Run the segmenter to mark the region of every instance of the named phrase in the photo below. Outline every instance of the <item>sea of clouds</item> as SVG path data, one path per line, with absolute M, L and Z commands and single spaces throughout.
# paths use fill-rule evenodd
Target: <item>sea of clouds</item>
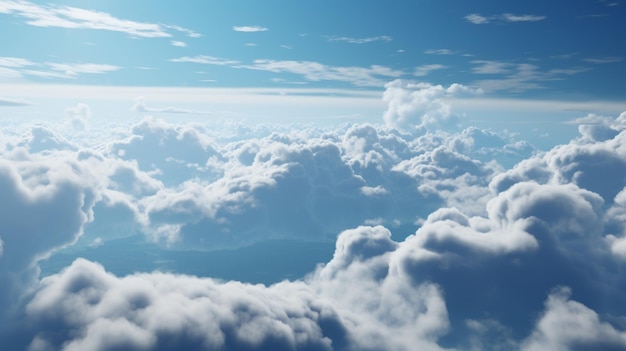
M 447 87 L 397 81 L 387 84 L 383 99 L 390 105 L 380 124 L 353 123 L 327 127 L 308 125 L 249 125 L 237 122 L 184 123 L 147 116 L 129 125 L 96 125 L 91 122 L 89 106 L 81 104 L 68 108 L 66 124 L 52 126 L 45 123 L 2 127 L 0 135 L 0 342 L 12 350 L 547 350 L 626 350 L 626 207 L 626 112 L 614 117 L 589 116 L 580 120 L 579 137 L 549 150 L 538 150 L 515 134 L 472 127 L 454 129 L 459 116 L 442 99 L 448 95 L 479 93 L 457 84 Z M 56 274 L 40 279 L 38 263 L 65 247 L 106 241 L 139 234 L 169 250 L 199 250 L 234 249 L 267 240 L 337 241 L 334 256 L 306 276 L 269 286 L 162 272 L 145 272 L 116 277 L 100 264 L 80 258 Z

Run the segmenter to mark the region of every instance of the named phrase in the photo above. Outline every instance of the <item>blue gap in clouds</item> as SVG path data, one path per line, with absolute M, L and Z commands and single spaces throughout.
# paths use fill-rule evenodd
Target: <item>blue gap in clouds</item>
M 77 258 L 82 257 L 102 264 L 109 272 L 122 276 L 138 272 L 146 272 L 159 271 L 208 277 L 224 280 L 233 280 L 270 285 L 286 279 L 295 280 L 314 270 L 317 264 L 328 262 L 332 257 L 335 246 L 335 242 L 311 242 L 292 240 L 271 240 L 236 249 L 211 251 L 169 250 L 149 242 L 141 235 L 106 241 L 103 245 L 74 251 L 70 250 L 62 251 L 39 263 L 42 277 L 55 274 L 71 264 Z

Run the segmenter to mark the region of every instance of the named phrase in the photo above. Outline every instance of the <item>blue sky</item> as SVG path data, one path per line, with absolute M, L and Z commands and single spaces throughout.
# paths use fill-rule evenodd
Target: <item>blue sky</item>
M 196 2 L 184 5 L 154 1 L 110 2 L 85 1 L 49 2 L 1 1 L 1 31 L 7 34 L 0 52 L 3 81 L 117 86 L 226 87 L 306 87 L 380 90 L 385 83 L 397 78 L 417 80 L 446 85 L 456 83 L 483 88 L 489 95 L 527 98 L 590 99 L 619 99 L 624 95 L 623 80 L 626 51 L 622 43 L 626 35 L 623 24 L 626 10 L 620 1 L 579 1 L 566 2 L 520 1 L 399 1 L 395 2 L 359 1 L 292 3 L 281 1 Z
M 273 350 L 435 350 L 626 350 L 626 88 L 626 12 L 624 0 L 552 1 L 274 1 L 0 1 L 0 307 L 0 345 L 11 350 Z

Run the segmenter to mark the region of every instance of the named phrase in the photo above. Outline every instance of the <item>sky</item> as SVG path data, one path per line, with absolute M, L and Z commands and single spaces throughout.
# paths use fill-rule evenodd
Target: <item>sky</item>
M 528 1 L 423 0 L 419 1 L 192 1 L 184 3 L 148 1 L 0 1 L 0 195 L 0 343 L 11 350 L 521 350 L 626 350 L 626 84 L 626 3 L 620 0 Z

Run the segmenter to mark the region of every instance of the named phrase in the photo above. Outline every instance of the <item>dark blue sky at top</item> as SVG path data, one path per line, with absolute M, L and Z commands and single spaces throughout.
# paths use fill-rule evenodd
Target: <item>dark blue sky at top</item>
M 119 20 L 161 27 L 166 36 L 139 36 L 116 29 L 95 28 L 82 18 L 83 28 L 71 28 L 53 23 L 30 25 L 27 13 L 6 10 L 9 2 L 1 2 L 0 29 L 5 33 L 11 33 L 0 50 L 0 57 L 23 58 L 34 64 L 19 69 L 50 71 L 46 63 L 111 65 L 117 68 L 99 74 L 83 73 L 70 77 L 37 75 L 20 72 L 25 81 L 98 85 L 248 87 L 304 87 L 378 89 L 386 82 L 399 78 L 442 84 L 458 83 L 479 87 L 496 96 L 503 96 L 578 99 L 618 99 L 624 96 L 624 84 L 626 48 L 625 4 L 621 1 L 578 0 L 574 1 L 380 1 L 300 2 L 274 1 L 197 1 L 181 3 L 145 1 L 98 1 L 33 2 L 34 6 L 50 11 L 72 7 L 107 14 Z M 365 83 L 326 74 L 330 70 L 366 70 L 378 66 L 394 70 L 393 74 L 376 76 L 378 81 Z M 217 58 L 209 63 L 171 61 L 182 58 L 196 58 L 201 56 Z M 293 62 L 316 63 L 325 67 L 320 70 L 293 66 Z M 265 30 L 246 32 L 232 30 L 238 26 L 256 26 Z M 274 60 L 273 68 L 255 66 L 255 60 Z M 485 21 L 477 25 L 467 18 L 471 15 L 481 16 Z M 193 37 L 173 27 L 188 29 L 199 35 Z M 485 64 L 499 69 L 486 71 Z

